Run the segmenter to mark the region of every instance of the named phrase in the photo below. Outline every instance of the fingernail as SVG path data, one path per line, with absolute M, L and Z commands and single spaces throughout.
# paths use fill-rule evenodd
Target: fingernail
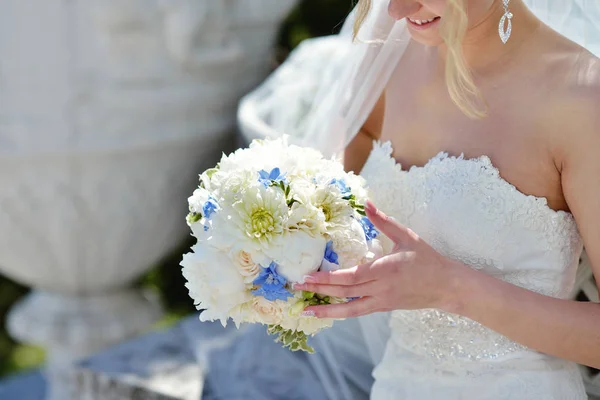
M 374 213 L 378 210 L 377 209 L 373 203 L 369 200 L 367 200 L 366 203 L 366 209 L 371 212 Z
M 313 276 L 308 275 L 303 277 L 303 282 L 314 283 L 317 281 Z
M 305 310 L 307 311 L 303 311 L 301 315 L 305 317 L 315 317 L 315 312 L 311 310 Z

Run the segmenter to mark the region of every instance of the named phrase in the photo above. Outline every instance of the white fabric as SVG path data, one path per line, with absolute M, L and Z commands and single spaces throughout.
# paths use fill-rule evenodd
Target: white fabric
M 583 245 L 573 216 L 567 212 L 550 210 L 545 199 L 525 195 L 503 179 L 488 157 L 473 159 L 450 157 L 442 153 L 430 160 L 426 166 L 405 171 L 393 160 L 390 142 L 375 145 L 362 173 L 368 182 L 371 198 L 386 213 L 412 229 L 440 253 L 498 278 L 545 295 L 568 299 L 573 288 Z M 374 372 L 375 381 L 372 400 L 405 399 L 455 400 L 586 399 L 581 377 L 575 364 L 532 351 L 469 319 L 435 310 L 396 311 L 391 314 L 391 334 L 383 359 Z M 386 241 L 383 247 L 389 250 L 392 244 Z
M 295 386 L 295 398 L 317 398 L 312 390 L 321 389 L 328 400 L 367 399 L 372 379 L 368 371 L 381 362 L 375 373 L 378 380 L 373 393 L 374 400 L 393 399 L 575 399 L 585 398 L 578 372 L 573 364 L 532 353 L 484 330 L 483 350 L 469 343 L 467 351 L 491 351 L 485 346 L 500 346 L 505 350 L 497 359 L 478 362 L 466 361 L 457 356 L 448 356 L 450 363 L 440 363 L 425 350 L 432 347 L 439 354 L 465 348 L 463 341 L 478 340 L 469 329 L 482 330 L 461 319 L 455 332 L 446 325 L 448 315 L 395 313 L 392 322 L 394 334 L 390 342 L 389 314 L 377 314 L 337 324 L 331 329 L 316 336 L 313 343 L 319 354 L 307 358 L 275 352 L 268 359 L 288 366 L 294 361 L 302 372 L 302 384 Z M 438 249 L 448 252 L 522 286 L 563 297 L 572 283 L 573 263 L 581 244 L 573 223 L 567 216 L 552 214 L 543 202 L 520 194 L 497 176 L 486 158 L 468 161 L 438 156 L 425 168 L 402 172 L 389 156 L 387 146 L 375 147 L 364 172 L 371 185 L 374 198 L 386 210 L 435 242 Z M 353 16 L 349 17 L 340 35 L 305 41 L 265 83 L 242 100 L 238 115 L 242 132 L 247 140 L 289 134 L 300 143 L 316 147 L 328 155 L 339 154 L 359 130 L 382 92 L 410 39 L 405 23 L 393 21 L 387 14 L 388 0 L 373 0 L 373 9 L 359 34 L 359 42 L 352 44 L 351 31 Z M 555 29 L 600 56 L 600 7 L 597 0 L 525 0 L 535 13 Z M 247 346 L 236 346 L 235 360 L 226 359 L 227 352 L 211 361 L 210 371 L 225 370 L 211 380 L 214 389 L 227 388 L 228 398 L 237 398 L 229 392 L 237 387 L 242 394 L 244 382 L 232 383 L 227 376 L 243 376 L 235 371 L 256 371 L 265 361 Z M 418 320 L 422 316 L 439 327 L 440 333 L 450 335 L 456 348 L 448 348 L 439 334 L 433 334 Z M 529 210 L 537 218 L 524 218 L 529 227 L 501 216 Z M 463 179 L 474 181 L 468 195 L 458 196 L 453 192 Z M 270 379 L 284 379 L 290 368 L 270 368 Z M 503 230 L 507 245 L 497 246 L 495 228 Z M 477 201 L 499 200 L 495 207 L 483 209 Z M 306 384 L 311 369 L 319 381 L 313 386 Z M 481 198 L 487 185 L 497 196 Z M 434 170 L 446 175 L 447 183 L 435 177 Z M 269 385 L 267 377 L 255 375 L 257 381 Z M 280 396 L 286 397 L 285 387 L 277 386 Z M 519 239 L 532 246 L 530 250 L 513 239 Z M 429 198 L 433 189 L 440 192 L 437 197 Z M 565 246 L 548 248 L 555 241 Z M 518 210 L 506 209 L 512 205 L 522 205 Z M 252 335 L 260 335 L 260 330 L 254 329 Z M 556 224 L 551 232 L 549 220 Z M 514 30 L 519 28 L 515 17 Z M 403 203 L 407 209 L 397 209 Z

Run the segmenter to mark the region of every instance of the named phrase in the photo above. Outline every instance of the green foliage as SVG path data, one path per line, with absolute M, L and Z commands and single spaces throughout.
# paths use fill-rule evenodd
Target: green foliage
M 283 347 L 287 348 L 292 351 L 304 351 L 311 354 L 315 352 L 313 348 L 309 346 L 307 342 L 308 336 L 304 333 L 299 331 L 285 330 L 278 326 L 270 325 L 267 332 L 271 335 L 277 336 L 276 337 L 275 341 L 282 344 Z

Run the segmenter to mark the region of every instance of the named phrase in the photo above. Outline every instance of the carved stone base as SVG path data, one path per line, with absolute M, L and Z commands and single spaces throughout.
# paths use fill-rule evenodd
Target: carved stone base
M 69 296 L 39 291 L 34 291 L 12 309 L 7 320 L 7 326 L 11 335 L 23 342 L 40 345 L 46 348 L 48 352 L 46 375 L 49 382 L 47 400 L 66 400 L 72 398 L 69 387 L 72 379 L 72 367 L 74 362 L 82 358 L 95 353 L 111 345 L 140 334 L 161 316 L 161 309 L 157 301 L 138 290 L 124 289 L 110 294 L 89 296 Z

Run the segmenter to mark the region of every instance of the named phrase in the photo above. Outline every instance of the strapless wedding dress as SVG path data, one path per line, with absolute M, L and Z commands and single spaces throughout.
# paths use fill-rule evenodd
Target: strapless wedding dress
M 373 202 L 385 212 L 413 230 L 440 253 L 503 280 L 542 294 L 559 298 L 568 298 L 573 288 L 576 271 L 583 246 L 573 215 L 549 208 L 545 199 L 523 194 L 501 177 L 489 158 L 467 159 L 440 153 L 423 167 L 414 167 L 406 171 L 393 159 L 391 143 L 376 143 L 361 174 L 367 179 Z M 530 350 L 469 319 L 436 310 L 393 311 L 389 323 L 390 335 L 382 360 L 374 372 L 375 383 L 371 394 L 371 400 L 492 400 L 553 400 L 578 400 L 587 398 L 580 374 L 575 364 Z

